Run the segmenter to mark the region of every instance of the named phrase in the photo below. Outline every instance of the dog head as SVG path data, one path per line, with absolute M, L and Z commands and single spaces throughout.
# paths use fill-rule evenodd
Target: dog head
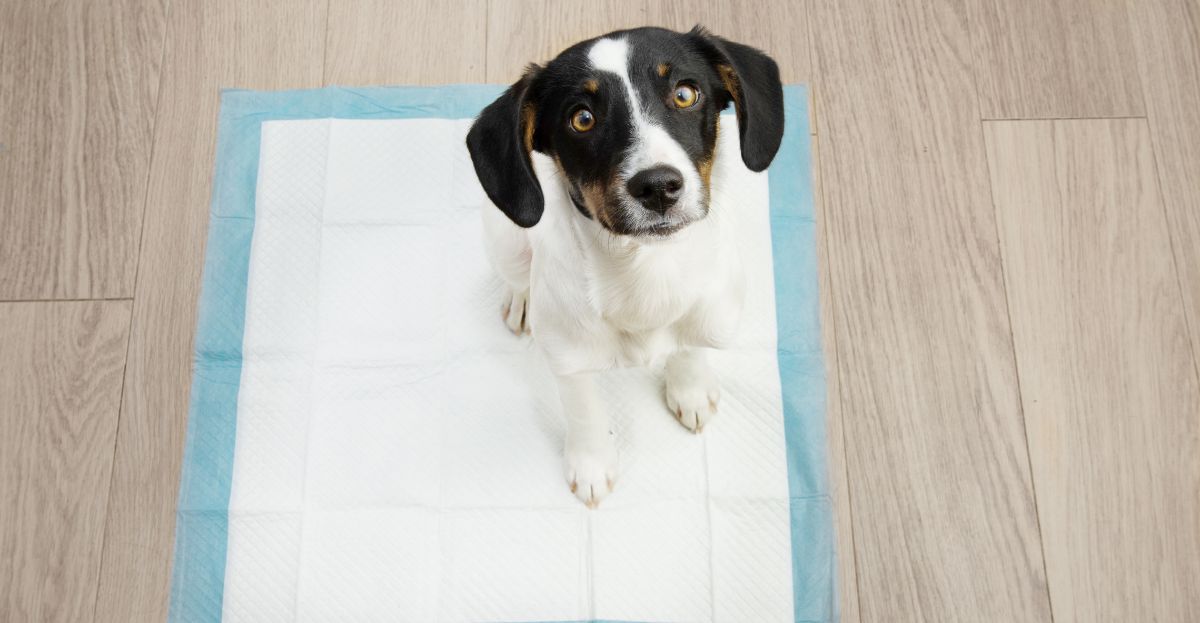
M 480 183 L 491 200 L 517 225 L 528 228 L 538 223 L 544 208 L 543 192 L 531 164 L 532 150 L 553 156 L 562 173 L 569 194 L 579 212 L 616 234 L 664 238 L 707 215 L 719 113 L 731 104 L 736 108 L 742 160 L 753 172 L 767 169 L 781 142 L 784 124 L 782 88 L 776 63 L 757 49 L 715 37 L 698 27 L 685 34 L 653 27 L 620 31 L 574 45 L 543 67 L 529 66 L 523 77 L 481 113 L 468 134 L 467 143 Z

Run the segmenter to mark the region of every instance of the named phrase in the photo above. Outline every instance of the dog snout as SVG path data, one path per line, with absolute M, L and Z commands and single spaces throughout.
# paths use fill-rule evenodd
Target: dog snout
M 627 190 L 631 196 L 648 209 L 660 213 L 664 212 L 676 202 L 682 192 L 684 181 L 682 174 L 676 168 L 669 166 L 656 166 L 639 172 L 630 178 L 626 185 Z

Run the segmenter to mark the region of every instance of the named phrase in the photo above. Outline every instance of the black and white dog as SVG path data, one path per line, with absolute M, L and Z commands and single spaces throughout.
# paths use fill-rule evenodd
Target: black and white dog
M 743 275 L 732 227 L 739 205 L 714 190 L 713 170 L 720 112 L 732 103 L 736 109 L 742 161 L 752 171 L 766 170 L 781 143 L 784 125 L 782 88 L 776 63 L 756 49 L 716 37 L 697 27 L 686 34 L 652 27 L 615 32 L 574 45 L 543 67 L 531 65 L 523 77 L 480 114 L 466 141 L 481 185 L 499 210 L 483 210 L 487 255 L 510 289 L 503 315 L 509 327 L 519 334 L 530 329 L 556 375 L 567 424 L 565 464 L 568 483 L 577 496 L 592 508 L 612 489 L 618 462 L 609 421 L 600 404 L 593 375 L 616 366 L 652 365 L 665 360 L 666 404 L 683 426 L 698 433 L 715 414 L 720 396 L 719 382 L 707 363 L 705 349 L 727 345 L 736 332 L 743 304 Z

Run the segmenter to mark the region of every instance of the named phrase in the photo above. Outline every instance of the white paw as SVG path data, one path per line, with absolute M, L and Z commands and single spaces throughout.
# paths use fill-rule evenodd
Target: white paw
M 617 474 L 617 452 L 610 433 L 602 438 L 577 441 L 568 440 L 565 452 L 565 464 L 566 478 L 571 491 L 590 508 L 596 508 L 602 500 L 612 491 Z
M 683 426 L 694 433 L 700 433 L 716 414 L 720 398 L 719 382 L 715 374 L 705 365 L 668 365 L 666 373 L 666 400 L 670 411 Z
M 517 292 L 509 290 L 505 296 L 505 301 L 502 310 L 502 316 L 506 324 L 514 334 L 519 335 L 530 332 L 527 315 L 528 307 L 528 290 Z

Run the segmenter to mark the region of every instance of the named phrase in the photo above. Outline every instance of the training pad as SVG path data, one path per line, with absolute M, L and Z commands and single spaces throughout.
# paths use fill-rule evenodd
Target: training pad
M 502 286 L 485 259 L 479 210 L 494 209 L 478 185 L 463 141 L 473 117 L 502 90 L 489 86 L 224 93 L 185 457 L 180 489 L 170 611 L 172 621 L 829 621 L 837 619 L 831 506 L 825 466 L 824 377 L 821 357 L 806 89 L 786 86 L 787 128 L 780 152 L 768 172 L 753 174 L 740 162 L 735 117 L 724 114 L 713 178 L 720 205 L 733 210 L 746 271 L 747 303 L 738 343 L 710 359 L 723 384 L 720 412 L 699 436 L 678 425 L 665 407 L 660 369 L 626 369 L 603 374 L 598 382 L 622 453 L 617 487 L 594 512 L 569 493 L 562 470 L 563 421 L 555 383 L 531 338 L 512 336 L 501 319 Z

